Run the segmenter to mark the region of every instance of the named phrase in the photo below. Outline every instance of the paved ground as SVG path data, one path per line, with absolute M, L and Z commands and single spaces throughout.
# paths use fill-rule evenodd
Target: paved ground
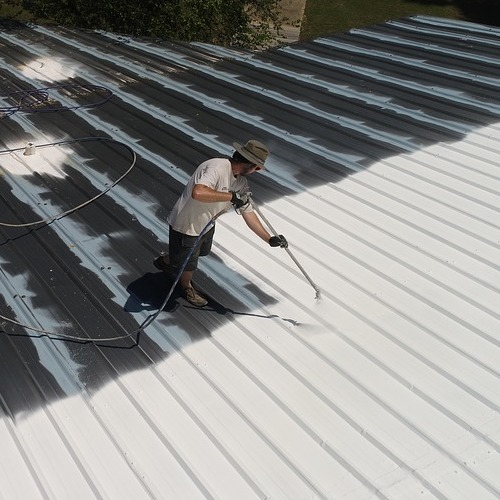
M 298 41 L 300 33 L 300 24 L 302 20 L 306 4 L 306 0 L 281 0 L 280 5 L 282 10 L 283 16 L 288 18 L 288 23 L 283 26 L 284 35 L 287 43 L 291 43 L 295 41 Z
M 291 21 L 300 20 L 303 16 L 306 3 L 306 0 L 280 0 L 280 6 L 282 10 L 284 16 L 288 17 Z

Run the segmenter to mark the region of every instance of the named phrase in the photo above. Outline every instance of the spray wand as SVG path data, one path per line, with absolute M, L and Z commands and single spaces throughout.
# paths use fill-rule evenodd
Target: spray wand
M 308 274 L 288 247 L 286 247 L 285 250 L 301 272 L 306 279 L 311 285 L 316 292 L 315 299 L 320 301 L 321 297 L 321 292 L 319 288 L 310 277 Z M 255 204 L 251 198 L 252 206 L 263 222 L 267 225 L 271 232 L 275 236 L 279 236 L 277 232 Z

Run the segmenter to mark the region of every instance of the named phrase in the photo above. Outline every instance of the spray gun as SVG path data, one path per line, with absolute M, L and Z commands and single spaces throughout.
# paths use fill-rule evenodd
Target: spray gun
M 301 265 L 288 247 L 288 245 L 285 246 L 279 245 L 282 246 L 299 269 L 308 282 L 309 282 L 314 289 L 316 293 L 315 299 L 320 301 L 321 297 L 321 292 L 319 288 L 313 281 Z M 249 193 L 249 201 L 255 211 L 262 220 L 268 227 L 271 232 L 275 237 L 280 238 L 280 236 L 267 219 L 262 213 L 260 209 L 256 205 L 251 197 L 250 198 L 251 193 Z

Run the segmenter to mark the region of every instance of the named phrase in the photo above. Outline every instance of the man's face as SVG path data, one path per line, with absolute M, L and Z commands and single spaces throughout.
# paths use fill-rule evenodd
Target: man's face
M 254 164 L 249 164 L 244 167 L 241 174 L 240 175 L 246 176 L 258 171 L 262 170 L 262 167 L 259 166 Z

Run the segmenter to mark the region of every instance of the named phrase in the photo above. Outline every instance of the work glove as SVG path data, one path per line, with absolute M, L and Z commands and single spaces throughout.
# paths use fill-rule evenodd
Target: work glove
M 241 208 L 249 203 L 250 199 L 250 197 L 248 193 L 242 194 L 235 192 L 231 191 L 232 195 L 231 202 L 235 209 L 237 209 Z
M 277 247 L 286 248 L 288 247 L 288 243 L 286 239 L 283 235 L 279 235 L 277 236 L 273 236 L 269 239 L 269 243 L 271 247 Z

